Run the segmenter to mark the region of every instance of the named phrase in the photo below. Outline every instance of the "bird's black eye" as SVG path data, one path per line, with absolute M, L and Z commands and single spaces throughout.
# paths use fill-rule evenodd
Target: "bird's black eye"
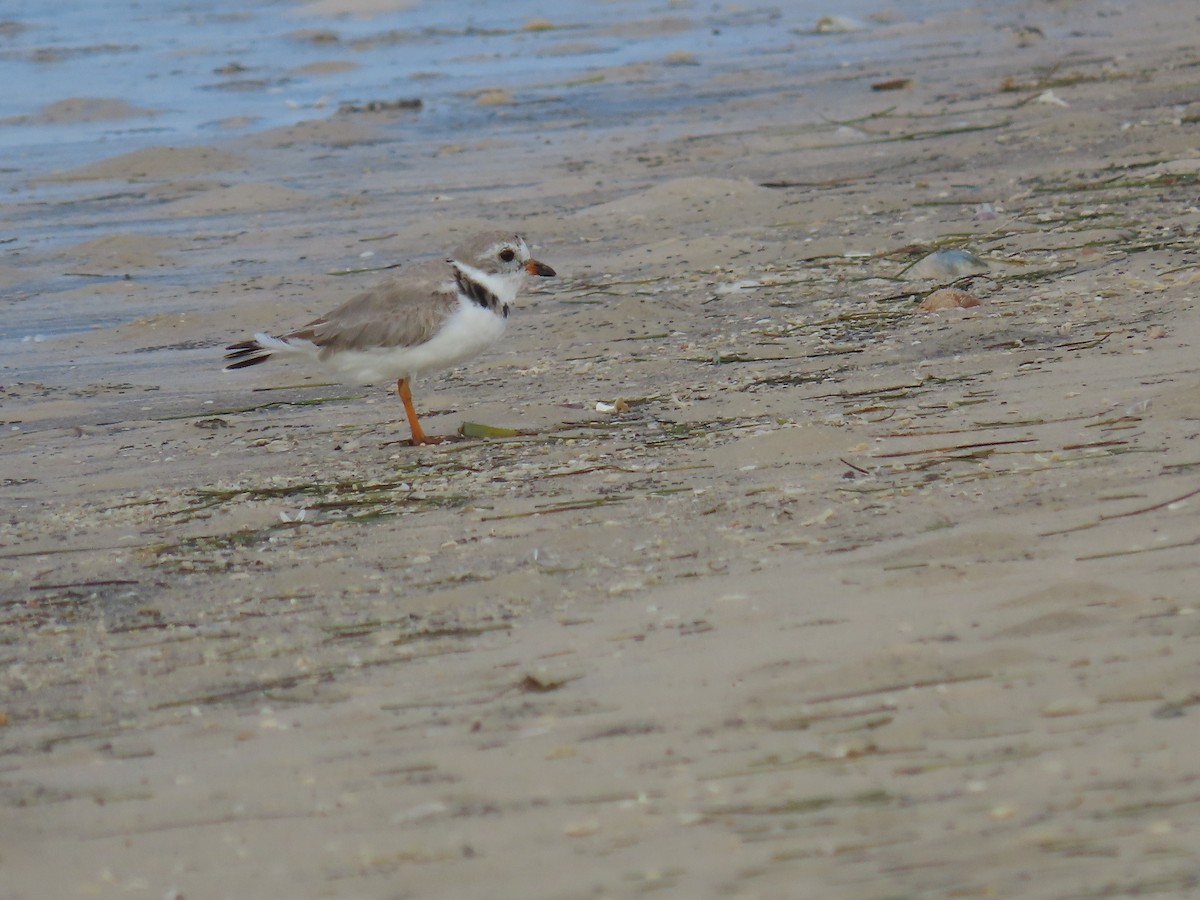
M 515 251 L 510 248 L 504 248 L 499 255 L 501 260 L 505 262 L 511 262 L 515 257 Z

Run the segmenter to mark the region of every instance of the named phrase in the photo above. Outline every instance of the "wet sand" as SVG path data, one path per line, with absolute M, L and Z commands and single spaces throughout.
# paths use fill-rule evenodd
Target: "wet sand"
M 40 177 L 2 203 L 21 234 L 56 237 L 15 246 L 0 268 L 11 322 L 26 315 L 29 285 L 80 283 L 45 295 L 39 326 L 3 363 L 0 457 L 0 897 L 621 897 L 1191 897 L 1200 887 L 1198 568 L 1200 116 L 1194 8 L 1160 0 L 1123 14 L 1106 2 L 1014 5 L 1005 24 L 973 12 L 889 25 L 926 50 L 905 62 L 847 67 L 766 91 L 755 71 L 704 72 L 703 54 L 608 73 L 661 91 L 685 76 L 725 87 L 648 127 L 537 122 L 540 106 L 513 92 L 488 130 L 448 145 L 421 136 L 409 110 L 333 117 L 196 146 L 136 150 Z M 471 365 L 421 381 L 414 394 L 432 434 L 479 422 L 532 433 L 415 449 L 387 388 L 337 386 L 296 365 L 222 374 L 220 346 L 253 331 L 298 325 L 379 279 L 373 268 L 441 254 L 461 236 L 493 222 L 517 227 L 561 276 L 523 297 L 504 342 Z M 926 313 L 917 304 L 953 277 L 912 278 L 911 263 L 946 248 L 975 252 L 988 271 L 958 282 L 980 305 Z

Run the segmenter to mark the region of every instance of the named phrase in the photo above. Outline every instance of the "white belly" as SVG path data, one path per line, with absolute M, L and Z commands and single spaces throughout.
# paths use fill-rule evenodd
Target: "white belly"
M 394 381 L 403 377 L 411 378 L 428 371 L 450 367 L 477 356 L 502 336 L 508 320 L 470 301 L 460 299 L 458 307 L 433 338 L 423 344 L 410 347 L 374 348 L 359 350 L 343 350 L 333 354 L 324 361 L 345 379 L 360 383 L 376 383 Z

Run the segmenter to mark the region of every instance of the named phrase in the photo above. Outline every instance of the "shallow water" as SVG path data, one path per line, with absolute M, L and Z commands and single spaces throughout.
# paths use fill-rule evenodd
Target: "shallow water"
M 423 130 L 470 128 L 489 114 L 473 94 L 491 86 L 519 92 L 522 103 L 555 102 L 559 117 L 585 111 L 590 122 L 625 121 L 703 98 L 703 83 L 721 72 L 751 67 L 776 74 L 779 87 L 797 74 L 890 55 L 898 50 L 897 39 L 871 17 L 912 21 L 965 6 L 960 0 L 930 0 L 905 4 L 902 12 L 869 0 L 809 0 L 784 4 L 657 3 L 519 0 L 482 5 L 476 2 L 415 2 L 405 11 L 360 16 L 323 14 L 332 4 L 235 0 L 175 0 L 147 4 L 131 0 L 78 0 L 62 4 L 20 3 L 0 21 L 0 82 L 10 87 L 0 95 L 0 151 L 6 176 L 35 174 L 150 145 L 207 141 L 331 115 L 342 104 L 420 98 Z M 678 75 L 666 89 L 646 90 L 635 83 L 614 83 L 601 77 L 602 70 L 667 59 L 676 63 Z M 858 33 L 813 34 L 818 18 L 831 14 L 854 17 L 870 27 Z M 70 98 L 111 98 L 129 104 L 125 114 L 93 104 L 80 110 L 52 107 Z M 558 94 L 571 85 L 569 104 Z

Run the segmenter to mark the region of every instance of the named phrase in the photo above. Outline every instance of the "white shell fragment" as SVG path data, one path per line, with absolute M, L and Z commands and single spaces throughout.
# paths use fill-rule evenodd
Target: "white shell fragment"
M 1070 104 L 1059 97 L 1051 90 L 1046 90 L 1035 98 L 1035 102 L 1069 108 Z
M 605 414 L 611 414 L 630 411 L 630 405 L 624 400 L 619 398 L 611 403 L 600 401 L 597 402 L 595 408 L 597 412 Z

